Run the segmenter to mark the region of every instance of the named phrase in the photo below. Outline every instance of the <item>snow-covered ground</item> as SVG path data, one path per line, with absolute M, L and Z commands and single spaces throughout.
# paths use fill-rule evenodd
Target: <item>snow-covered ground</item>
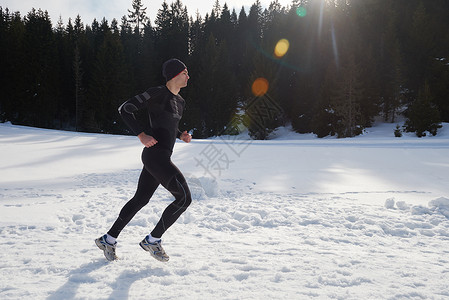
M 137 245 L 152 228 L 172 198 L 165 190 L 159 189 L 150 203 L 138 213 L 119 238 L 117 251 L 120 261 L 107 262 L 93 240 L 107 231 L 121 208 L 133 194 L 141 167 L 140 154 L 142 148 L 136 137 L 88 134 L 47 130 L 0 124 L 0 299 L 334 299 L 447 299 L 449 295 L 449 124 L 445 124 L 436 137 L 417 138 L 410 134 L 396 139 L 393 134 L 395 124 L 378 124 L 363 135 L 352 139 L 318 139 L 311 135 L 299 135 L 284 129 L 276 131 L 274 140 L 259 141 L 225 138 L 194 140 L 189 144 L 177 143 L 173 159 L 188 178 L 194 200 L 188 210 L 164 236 L 164 246 L 171 259 L 168 263 L 157 262 Z

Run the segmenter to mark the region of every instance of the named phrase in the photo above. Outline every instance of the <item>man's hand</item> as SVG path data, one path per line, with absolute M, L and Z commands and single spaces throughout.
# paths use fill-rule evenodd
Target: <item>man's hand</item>
M 186 131 L 185 131 L 181 134 L 180 139 L 187 143 L 191 142 L 192 137 L 191 134 L 190 134 Z
M 148 135 L 143 132 L 139 134 L 138 137 L 143 145 L 148 148 L 154 146 L 154 145 L 159 142 L 151 136 Z

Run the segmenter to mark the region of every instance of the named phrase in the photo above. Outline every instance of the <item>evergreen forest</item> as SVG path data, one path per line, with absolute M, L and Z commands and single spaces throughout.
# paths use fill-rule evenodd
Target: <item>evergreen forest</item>
M 89 24 L 79 16 L 66 22 L 51 19 L 47 11 L 32 9 L 24 16 L 0 6 L 0 122 L 45 128 L 116 134 L 130 134 L 117 111 L 121 103 L 153 86 L 165 84 L 161 71 L 162 62 L 174 57 L 186 62 L 190 76 L 189 85 L 180 92 L 187 104 L 179 129 L 191 131 L 194 137 L 201 138 L 237 133 L 247 128 L 254 139 L 266 139 L 276 127 L 290 125 L 299 133 L 314 133 L 318 136 L 352 137 L 360 134 L 378 118 L 393 123 L 406 119 L 399 131 L 415 132 L 417 136 L 436 135 L 443 122 L 449 122 L 449 0 L 294 0 L 286 8 L 274 0 L 266 8 L 257 0 L 248 9 L 230 10 L 225 2 L 214 0 L 213 10 L 204 16 L 190 12 L 181 0 L 163 3 L 154 20 L 149 20 L 146 11 L 152 0 L 130 0 L 129 9 L 121 19 L 95 19 Z

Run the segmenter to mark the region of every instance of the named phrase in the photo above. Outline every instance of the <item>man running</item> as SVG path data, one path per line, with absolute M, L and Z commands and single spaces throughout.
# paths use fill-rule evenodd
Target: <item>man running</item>
M 161 86 L 151 88 L 139 95 L 130 98 L 119 107 L 119 113 L 124 121 L 145 147 L 142 153 L 142 161 L 144 166 L 139 179 L 135 195 L 122 208 L 116 221 L 105 235 L 95 240 L 97 246 L 103 251 L 107 260 L 112 261 L 118 259 L 115 252 L 117 244 L 116 240 L 124 227 L 128 224 L 138 211 L 146 205 L 160 184 L 176 198 L 164 211 L 159 221 L 153 230 L 140 242 L 140 246 L 158 260 L 164 262 L 168 261 L 169 257 L 161 246 L 161 238 L 165 231 L 175 222 L 191 203 L 191 195 L 186 181 L 180 170 L 170 161 L 176 139 L 177 137 L 187 143 L 191 141 L 192 136 L 186 131 L 180 132 L 178 127 L 185 105 L 185 101 L 179 94 L 181 88 L 186 87 L 189 77 L 187 69 L 184 63 L 177 59 L 170 59 L 164 63 L 162 72 L 166 80 L 166 84 Z M 148 111 L 148 124 L 142 124 L 137 121 L 134 114 L 145 107 Z

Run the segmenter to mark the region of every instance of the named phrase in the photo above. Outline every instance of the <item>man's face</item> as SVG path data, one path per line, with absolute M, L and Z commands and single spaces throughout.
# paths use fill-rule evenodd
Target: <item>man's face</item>
M 176 85 L 180 88 L 186 87 L 187 85 L 188 79 L 191 77 L 189 77 L 187 69 L 186 69 L 183 71 L 178 75 L 172 79 Z

